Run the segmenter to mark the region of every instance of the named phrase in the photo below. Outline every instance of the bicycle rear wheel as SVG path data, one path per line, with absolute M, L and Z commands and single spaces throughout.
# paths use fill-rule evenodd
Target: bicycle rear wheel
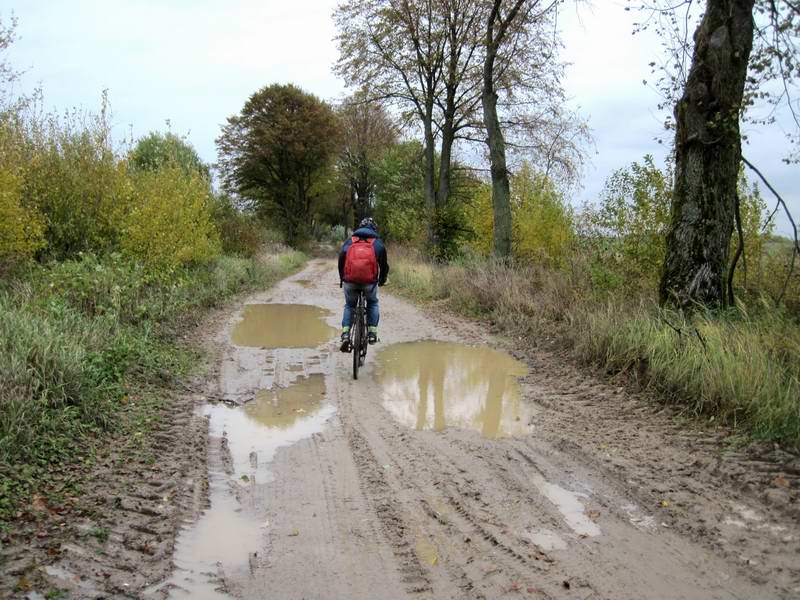
M 361 319 L 357 308 L 357 313 L 352 326 L 351 337 L 351 341 L 353 361 L 353 377 L 356 381 L 358 378 L 358 373 L 361 362 L 361 341 L 363 336 Z

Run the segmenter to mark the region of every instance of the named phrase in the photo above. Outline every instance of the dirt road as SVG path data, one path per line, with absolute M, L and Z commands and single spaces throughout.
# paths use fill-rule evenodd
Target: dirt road
M 518 393 L 502 392 L 501 415 L 490 417 L 487 406 L 470 407 L 457 383 L 472 376 L 456 370 L 430 382 L 413 392 L 422 369 L 392 377 L 386 358 L 403 342 L 430 339 L 502 350 L 508 343 L 483 334 L 476 325 L 445 315 L 429 315 L 385 292 L 381 297 L 381 351 L 372 351 L 360 381 L 352 381 L 350 355 L 338 353 L 335 338 L 341 301 L 334 264 L 320 259 L 269 292 L 250 298 L 246 304 L 305 304 L 317 307 L 249 307 L 232 315 L 214 338 L 222 356 L 217 376 L 219 389 L 207 395 L 228 400 L 203 407 L 210 421 L 208 510 L 181 532 L 176 545 L 174 574 L 167 582 L 150 587 L 149 594 L 199 598 L 478 598 L 773 598 L 800 597 L 800 532 L 792 483 L 765 470 L 749 469 L 739 456 L 723 457 L 713 434 L 683 433 L 673 421 L 617 389 L 593 381 L 547 354 L 519 357 L 529 374 L 521 376 Z M 423 367 L 456 347 L 444 344 L 420 350 Z M 265 347 L 285 340 L 314 347 Z M 478 382 L 479 394 L 492 392 Z
M 352 381 L 349 355 L 338 353 L 336 339 L 341 301 L 333 262 L 318 260 L 270 291 L 248 299 L 247 304 L 302 304 L 316 307 L 243 308 L 232 315 L 213 337 L 221 357 L 213 388 L 205 396 L 218 400 L 199 409 L 210 420 L 208 509 L 182 529 L 175 546 L 175 570 L 169 580 L 152 585 L 145 595 L 195 598 L 356 599 L 445 598 L 707 599 L 800 598 L 800 528 L 796 473 L 778 474 L 767 458 L 762 463 L 722 448 L 715 434 L 691 430 L 620 389 L 596 382 L 552 354 L 536 353 L 510 358 L 484 349 L 508 350 L 511 341 L 493 338 L 474 324 L 450 316 L 428 314 L 388 293 L 381 293 L 381 343 L 369 355 L 361 379 Z M 478 353 L 467 370 L 446 362 L 474 352 Z M 505 378 L 481 375 L 498 361 Z M 423 338 L 452 344 L 402 345 Z M 299 347 L 267 347 L 286 340 Z

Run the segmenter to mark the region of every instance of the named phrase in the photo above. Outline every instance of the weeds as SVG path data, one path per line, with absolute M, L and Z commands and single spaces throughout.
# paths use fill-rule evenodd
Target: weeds
M 160 381 L 162 386 L 189 368 L 196 357 L 175 343 L 175 335 L 209 309 L 243 288 L 269 285 L 299 267 L 306 259 L 301 253 L 278 249 L 258 260 L 222 256 L 210 264 L 175 270 L 168 276 L 158 276 L 115 254 L 102 258 L 90 254 L 48 266 L 32 266 L 26 273 L 0 287 L 0 522 L 9 518 L 29 494 L 60 488 L 66 469 L 89 460 L 96 442 L 118 425 L 120 411 L 133 395 L 142 395 L 141 387 Z M 132 428 L 145 434 L 153 423 L 133 420 Z M 153 417 L 143 413 L 141 419 Z

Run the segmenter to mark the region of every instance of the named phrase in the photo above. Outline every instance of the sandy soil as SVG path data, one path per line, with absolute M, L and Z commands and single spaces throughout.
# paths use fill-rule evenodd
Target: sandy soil
M 243 307 L 214 323 L 208 341 L 219 354 L 218 364 L 207 380 L 192 383 L 195 412 L 184 417 L 196 436 L 199 422 L 207 423 L 209 440 L 194 440 L 196 455 L 172 481 L 167 474 L 150 486 L 158 498 L 167 483 L 180 490 L 173 520 L 149 516 L 149 523 L 183 524 L 175 541 L 165 532 L 151 568 L 139 569 L 133 560 L 128 586 L 90 585 L 90 569 L 82 569 L 84 586 L 72 585 L 73 597 L 137 597 L 281 599 L 509 598 L 652 599 L 800 598 L 800 460 L 775 448 L 736 449 L 725 443 L 724 434 L 676 420 L 671 413 L 572 367 L 565 357 L 540 351 L 515 352 L 513 340 L 493 337 L 473 322 L 419 308 L 391 295 L 389 286 L 381 291 L 381 346 L 426 338 L 504 350 L 528 366 L 520 391 L 524 432 L 492 440 L 469 428 L 415 429 L 395 419 L 377 375 L 378 353 L 372 349 L 359 381 L 352 381 L 350 355 L 340 353 L 333 338 L 314 348 L 264 348 L 233 345 L 231 335 L 241 324 Z M 327 323 L 336 328 L 342 299 L 333 262 L 315 259 L 305 270 L 246 303 L 306 303 L 330 310 Z M 135 531 L 145 545 L 153 530 L 144 525 L 135 530 L 120 522 L 119 529 Z M 165 452 L 185 451 L 182 433 L 173 449 L 165 437 Z M 53 566 L 76 571 L 76 561 Z M 198 464 L 209 471 L 198 484 Z M 123 535 L 119 548 L 131 546 Z

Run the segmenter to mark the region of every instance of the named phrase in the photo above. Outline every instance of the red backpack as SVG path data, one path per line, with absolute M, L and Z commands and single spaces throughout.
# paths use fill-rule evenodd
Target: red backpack
M 375 283 L 378 279 L 379 271 L 378 262 L 374 246 L 375 238 L 360 238 L 354 235 L 351 239 L 351 244 L 346 253 L 344 267 L 344 281 L 349 283 L 364 284 L 370 284 Z

